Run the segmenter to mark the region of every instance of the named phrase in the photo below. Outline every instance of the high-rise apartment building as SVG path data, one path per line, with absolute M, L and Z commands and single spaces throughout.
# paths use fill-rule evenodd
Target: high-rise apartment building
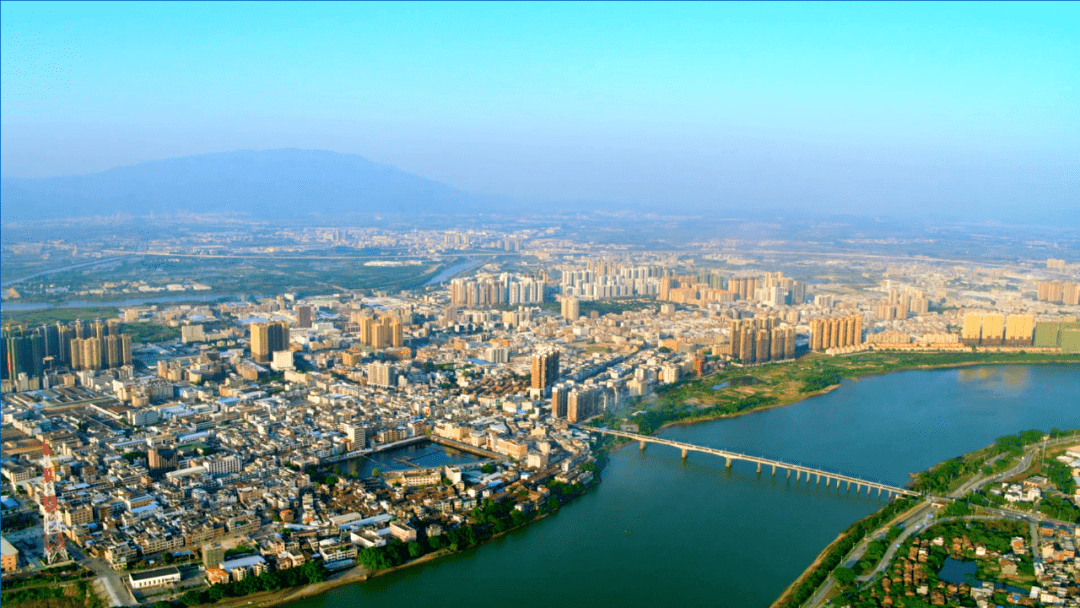
M 570 388 L 564 384 L 556 384 L 551 389 L 551 402 L 552 416 L 558 418 L 565 418 L 567 415 L 568 401 L 568 395 Z
M 462 278 L 453 279 L 450 284 L 451 307 L 484 308 L 496 306 L 540 303 L 544 302 L 544 282 L 537 279 L 504 273 L 496 277 L 470 279 Z
M 743 363 L 757 363 L 794 358 L 795 352 L 795 327 L 781 323 L 780 319 L 774 316 L 769 316 L 750 319 L 736 319 L 731 321 L 729 325 L 731 336 L 731 354 Z
M 1008 346 L 1027 346 L 1033 343 L 1035 320 L 1033 315 L 1009 315 L 1006 320 L 1005 329 L 1004 344 Z
M 983 316 L 981 332 L 982 334 L 981 344 L 986 345 L 1000 345 L 1004 343 L 1005 325 L 1005 319 L 1004 315 L 996 313 L 991 313 Z
M 561 313 L 562 317 L 572 322 L 578 319 L 580 315 L 580 302 L 577 298 L 569 297 L 563 297 L 561 300 Z
M 580 386 L 576 386 L 567 394 L 566 417 L 567 421 L 573 423 L 585 420 L 591 417 L 597 413 L 597 394 L 595 389 L 591 387 Z
M 1035 318 L 1031 315 L 1004 315 L 996 313 L 965 313 L 961 334 L 961 341 L 969 345 L 998 346 L 1023 346 L 1032 344 L 1034 336 Z
M 812 320 L 810 324 L 811 332 L 811 350 L 818 352 L 833 348 L 840 348 L 859 345 L 863 343 L 862 330 L 862 314 L 857 313 L 847 316 Z
M 176 450 L 161 448 L 151 448 L 148 452 L 148 467 L 152 473 L 169 471 L 177 469 L 179 464 L 178 452 Z
M 389 315 L 383 315 L 377 318 L 363 313 L 353 312 L 352 321 L 357 324 L 360 342 L 377 350 L 385 348 L 399 348 L 404 346 L 404 326 L 399 318 Z
M 375 386 L 386 387 L 392 387 L 397 385 L 397 376 L 396 371 L 390 363 L 374 362 L 367 365 L 368 383 Z
M 45 354 L 45 344 L 43 338 L 37 333 L 23 335 L 23 328 L 19 327 L 14 331 L 6 331 L 4 342 L 6 347 L 5 365 L 6 377 L 14 379 L 23 372 L 30 377 L 40 377 L 44 371 L 43 361 Z
M 1037 282 L 1037 299 L 1041 301 L 1071 305 L 1076 305 L 1080 304 L 1080 283 L 1067 281 Z
M 312 308 L 308 305 L 297 305 L 294 309 L 296 320 L 296 324 L 298 328 L 312 328 Z
M 270 322 L 268 323 L 251 323 L 250 328 L 250 348 L 253 359 L 258 362 L 270 362 L 273 352 L 284 350 L 287 345 L 288 329 L 286 324 L 282 322 Z
M 559 376 L 559 351 L 552 349 L 546 349 L 532 355 L 531 362 L 531 388 L 541 390 L 546 392 L 557 380 Z

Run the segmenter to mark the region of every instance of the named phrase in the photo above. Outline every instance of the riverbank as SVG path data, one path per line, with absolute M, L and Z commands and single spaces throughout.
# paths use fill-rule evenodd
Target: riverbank
M 1020 432 L 1017 436 L 1004 436 L 991 445 L 937 464 L 912 477 L 934 477 L 934 472 L 958 462 L 975 462 L 978 467 L 931 481 L 925 491 L 942 496 L 953 503 L 941 513 L 932 514 L 935 520 L 948 522 L 951 509 L 958 506 L 969 515 L 968 505 L 960 497 L 973 488 L 995 481 L 1010 480 L 1032 469 L 1035 464 L 1034 458 L 1025 463 L 1039 445 L 1053 445 L 1060 449 L 1080 436 L 1080 428 L 1051 433 L 1049 442 L 1045 440 L 1041 432 L 1032 430 Z M 812 597 L 809 605 L 814 606 L 835 593 L 829 578 L 849 559 L 857 559 L 875 532 L 887 530 L 894 526 L 906 527 L 923 518 L 920 512 L 935 506 L 935 499 L 928 495 L 915 502 L 912 507 L 899 514 L 888 514 L 892 518 L 882 523 L 886 514 L 896 503 L 892 502 L 846 529 L 816 557 L 814 561 L 784 590 L 769 608 L 790 608 L 804 605 Z M 987 474 L 983 466 L 989 467 L 1001 456 L 1011 453 L 1017 448 L 1027 454 L 1016 467 L 1007 471 L 1002 470 L 996 475 Z M 884 565 L 894 552 L 894 548 L 881 557 Z M 902 541 L 911 533 L 898 533 Z M 841 543 L 850 539 L 849 543 L 840 552 Z M 872 527 L 866 527 L 865 522 L 878 522 Z M 882 570 L 880 565 L 870 576 Z M 888 542 L 892 542 L 892 537 L 886 536 Z M 938 507 L 943 504 L 938 497 Z
M 322 582 L 270 592 L 265 592 L 225 599 L 201 605 L 216 608 L 237 608 L 241 606 L 253 606 L 263 608 L 271 608 L 326 593 L 334 589 L 356 583 L 360 583 L 394 573 L 412 568 L 447 557 L 478 549 L 513 532 L 524 529 L 533 524 L 558 513 L 562 507 L 585 495 L 599 484 L 600 480 L 597 475 L 593 482 L 583 488 L 581 492 L 569 498 L 556 509 L 540 513 L 535 517 L 519 525 L 494 534 L 478 543 L 458 550 L 440 549 L 393 567 L 371 571 L 360 564 L 333 574 Z
M 446 598 L 462 596 L 483 607 L 513 604 L 528 608 L 577 604 L 586 596 L 602 608 L 655 605 L 711 605 L 719 601 L 734 608 L 759 608 L 770 605 L 843 530 L 886 505 L 882 499 L 814 484 L 754 473 L 754 468 L 737 464 L 730 470 L 712 458 L 692 456 L 684 462 L 676 449 L 612 450 L 600 484 L 551 519 L 478 549 L 288 603 L 287 608 L 378 605 L 393 608 L 446 603 Z M 662 437 L 855 472 L 900 485 L 914 472 L 994 443 L 996 437 L 1019 429 L 1075 427 L 1074 399 L 1080 398 L 1080 377 L 1072 366 L 984 369 L 973 371 L 920 371 L 845 382 L 841 388 L 810 401 L 749 416 L 671 429 Z M 589 576 L 564 585 L 551 585 L 548 574 L 554 562 L 566 571 L 589 572 Z M 1057 399 L 1038 399 L 1049 393 Z
M 974 353 L 863 353 L 846 357 L 833 357 L 817 354 L 808 354 L 791 363 L 727 369 L 711 375 L 692 379 L 662 389 L 653 402 L 620 418 L 607 416 L 599 419 L 600 424 L 614 428 L 625 422 L 637 423 L 641 433 L 650 435 L 669 427 L 687 425 L 734 417 L 790 405 L 829 393 L 839 388 L 844 378 L 856 380 L 901 371 L 923 371 L 991 365 L 1080 365 L 1080 354 Z M 745 384 L 717 389 L 711 388 L 724 380 L 753 379 Z
M 824 548 L 807 568 L 790 584 L 770 606 L 770 608 L 782 608 L 789 605 L 794 595 L 822 566 L 842 545 L 844 541 L 849 540 L 862 523 L 875 522 L 884 509 L 895 503 L 889 503 L 882 509 L 861 520 L 839 534 L 835 540 Z M 924 506 L 922 502 L 917 502 L 908 509 L 894 516 L 886 522 L 876 524 L 877 528 L 888 528 L 907 517 Z M 859 537 L 854 543 L 861 541 L 863 537 Z M 830 566 L 829 571 L 833 570 Z
M 612 468 L 604 480 L 601 493 L 591 495 L 593 499 L 603 498 L 603 500 L 581 500 L 585 505 L 564 514 L 564 518 L 550 520 L 555 523 L 543 526 L 543 530 L 533 530 L 517 535 L 512 543 L 500 543 L 495 547 L 490 546 L 483 550 L 440 563 L 437 567 L 423 568 L 419 571 L 402 576 L 383 577 L 383 575 L 415 566 L 425 562 L 409 562 L 395 569 L 389 569 L 379 572 L 376 578 L 341 580 L 336 578 L 328 585 L 320 584 L 309 589 L 302 595 L 291 592 L 276 600 L 273 605 L 292 602 L 315 595 L 323 594 L 339 587 L 348 587 L 350 581 L 355 582 L 377 578 L 383 579 L 378 583 L 369 582 L 347 590 L 337 589 L 326 599 L 305 600 L 302 604 L 307 607 L 334 604 L 338 601 L 344 602 L 349 598 L 366 598 L 379 597 L 383 594 L 398 598 L 398 603 L 390 603 L 396 606 L 407 606 L 417 594 L 414 587 L 427 581 L 438 581 L 429 583 L 436 587 L 448 584 L 455 577 L 462 580 L 472 580 L 467 577 L 476 575 L 478 569 L 482 563 L 485 572 L 490 568 L 497 569 L 508 560 L 515 559 L 519 552 L 525 555 L 535 554 L 543 556 L 539 560 L 526 561 L 531 567 L 546 563 L 552 550 L 551 546 L 544 547 L 543 551 L 535 550 L 531 545 L 537 544 L 531 539 L 549 537 L 548 543 L 558 542 L 561 547 L 564 538 L 570 538 L 564 530 L 563 519 L 569 522 L 585 518 L 589 521 L 585 527 L 577 529 L 576 533 L 581 536 L 582 530 L 588 530 L 590 535 L 597 523 L 605 523 L 616 522 L 611 527 L 615 527 L 614 536 L 603 537 L 601 542 L 594 542 L 592 551 L 598 546 L 606 547 L 617 552 L 636 547 L 647 539 L 655 542 L 655 540 L 647 536 L 644 527 L 653 528 L 658 526 L 635 527 L 649 520 L 636 516 L 633 521 L 625 521 L 615 512 L 622 513 L 633 509 L 632 505 L 643 499 L 643 494 L 635 492 L 627 502 L 619 503 L 619 495 L 612 495 L 613 488 L 603 492 L 608 486 L 608 482 L 615 478 L 617 484 L 619 478 L 610 472 L 616 472 L 620 469 Z M 819 534 L 817 540 L 809 544 L 810 550 L 792 560 L 796 565 L 792 568 L 788 568 L 784 575 L 771 587 L 767 597 L 748 605 L 766 605 L 776 597 L 774 593 L 779 591 L 800 573 L 801 569 L 796 568 L 798 563 L 809 563 L 819 553 L 819 549 L 835 539 L 836 532 L 843 529 L 851 522 L 864 516 L 865 511 L 853 515 L 841 522 L 828 526 L 829 535 Z M 731 554 L 735 549 L 719 549 L 726 545 L 716 543 L 717 539 L 704 540 L 709 537 L 705 534 L 703 538 L 693 541 L 714 548 L 719 552 L 701 556 L 708 561 L 715 560 L 719 563 L 724 563 L 724 554 Z M 813 505 L 801 502 L 804 492 L 789 493 L 783 489 L 785 485 L 782 480 L 776 490 L 784 492 L 784 509 L 800 509 Z M 685 495 L 665 496 L 663 501 L 682 504 L 698 495 L 701 490 L 696 485 L 693 490 Z M 829 506 L 829 514 L 846 508 L 845 513 L 853 509 L 848 509 L 851 503 L 858 503 L 858 500 L 845 499 L 835 501 L 839 504 Z M 636 465 L 639 461 L 645 463 L 660 460 L 659 458 L 637 458 L 635 453 L 635 458 L 629 459 L 621 457 L 616 460 L 623 468 L 631 461 Z M 730 514 L 730 517 L 743 517 L 759 511 L 755 510 L 742 509 L 735 513 Z M 922 465 L 903 469 L 903 476 L 910 470 L 922 470 L 930 464 L 923 461 Z M 677 470 L 693 473 L 696 468 L 694 459 L 691 459 L 691 465 Z M 865 387 L 847 383 L 844 388 L 856 392 Z M 904 381 L 909 385 L 914 382 L 922 387 L 923 383 L 916 373 L 914 381 L 910 378 Z M 803 432 L 816 436 L 822 436 L 820 427 L 812 430 L 808 429 Z M 657 515 L 658 511 L 643 511 L 637 515 L 653 517 Z M 231 604 L 238 606 L 254 600 L 254 596 L 248 596 L 240 602 Z M 664 482 L 650 478 L 648 488 L 661 487 L 654 484 Z M 598 510 L 594 504 L 591 508 L 588 504 L 604 502 L 604 510 Z M 733 587 L 726 587 L 725 592 L 729 593 L 728 597 L 735 597 Z M 751 436 L 760 437 L 759 427 L 754 426 Z M 637 479 L 640 471 L 634 467 L 629 474 Z M 709 504 L 714 510 L 720 502 L 710 499 Z M 834 386 L 823 389 L 821 391 L 836 392 L 838 388 Z M 761 490 L 770 490 L 770 483 L 761 484 Z M 730 475 L 721 475 L 721 483 L 726 483 Z M 855 400 L 861 403 L 870 403 L 865 397 Z M 596 559 L 598 554 L 590 553 L 590 563 Z M 815 411 L 830 412 L 832 408 L 817 409 Z M 715 477 L 716 469 L 710 468 L 709 474 Z M 443 554 L 432 557 L 432 561 L 449 554 Z M 667 480 L 669 471 L 665 469 L 663 480 Z M 783 443 L 788 446 L 792 443 L 788 437 Z M 728 496 L 724 494 L 725 504 L 742 504 L 740 503 L 727 503 Z M 621 564 L 618 568 L 628 568 L 631 564 Z M 874 407 L 870 408 L 877 412 L 879 407 L 876 401 Z M 846 448 L 854 444 L 845 444 L 844 454 L 848 453 Z M 817 520 L 811 520 L 810 526 L 817 525 Z M 783 428 L 795 428 L 790 424 L 785 424 Z M 952 454 L 941 454 L 940 460 Z M 828 457 L 823 457 L 822 462 L 829 463 Z M 770 414 L 761 418 L 771 418 L 776 416 Z M 852 458 L 856 459 L 861 456 L 852 453 Z M 671 456 L 675 463 L 679 462 L 677 457 Z M 732 564 L 725 564 L 723 568 L 731 568 Z M 877 384 L 881 380 L 875 380 L 869 384 Z M 767 448 L 768 453 L 779 453 Z M 554 541 L 549 539 L 554 536 L 560 540 Z M 263 601 L 270 601 L 271 597 L 267 596 Z M 896 394 L 906 394 L 901 389 Z M 948 376 L 955 379 L 955 372 Z M 769 543 L 772 547 L 783 546 Z M 686 546 L 697 547 L 698 543 Z M 988 441 L 984 441 L 980 446 L 986 445 Z M 628 529 L 633 534 L 623 532 Z M 1071 374 L 1071 371 L 1058 373 Z M 839 392 L 846 395 L 847 390 Z M 624 605 L 636 605 L 632 602 Z M 740 576 L 747 576 L 740 571 Z M 806 452 L 817 454 L 822 455 L 817 452 Z M 900 478 L 893 475 L 894 480 Z M 970 443 L 964 446 L 970 448 Z M 877 504 L 872 509 L 878 509 Z M 1055 422 L 1060 426 L 1062 422 Z M 835 396 L 827 398 L 832 400 Z M 1030 428 L 1026 426 L 1017 428 Z M 559 558 L 565 559 L 566 555 Z M 670 460 L 665 464 L 671 464 Z M 628 477 L 624 473 L 623 478 Z M 227 605 L 223 603 L 215 605 Z

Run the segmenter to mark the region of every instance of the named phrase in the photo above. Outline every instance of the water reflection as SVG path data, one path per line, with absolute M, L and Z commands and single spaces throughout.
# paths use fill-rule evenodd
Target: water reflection
M 357 458 L 338 463 L 341 473 L 362 478 L 370 477 L 374 469 L 378 468 L 381 472 L 445 466 L 465 465 L 483 461 L 484 459 L 469 453 L 426 441 L 420 443 Z

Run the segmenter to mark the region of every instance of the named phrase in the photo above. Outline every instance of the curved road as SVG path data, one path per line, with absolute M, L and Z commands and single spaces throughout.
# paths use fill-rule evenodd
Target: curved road
M 904 526 L 904 532 L 891 545 L 875 569 L 869 574 L 858 578 L 859 581 L 867 581 L 878 574 L 891 563 L 893 557 L 901 544 L 919 529 L 924 529 L 938 522 L 956 519 L 997 519 L 1008 518 L 1017 520 L 1025 519 L 1034 524 L 1034 520 L 1047 521 L 1038 513 L 1014 512 L 1005 510 L 989 508 L 984 509 L 997 515 L 966 516 L 959 518 L 925 519 L 926 510 L 936 498 L 928 495 L 923 504 L 914 510 L 898 524 Z M 1019 474 L 1029 468 L 1036 453 L 1046 447 L 1057 446 L 1080 441 L 1080 436 L 1070 436 L 1050 440 L 1028 446 L 1023 456 L 1015 466 L 1003 472 L 987 477 L 976 476 L 939 500 L 954 500 L 989 483 L 993 483 Z M 867 535 L 846 557 L 843 563 L 847 568 L 857 562 L 864 554 L 870 542 L 884 537 L 887 528 L 883 527 L 872 534 Z M 822 604 L 835 585 L 835 580 L 831 574 L 805 605 L 811 608 L 816 608 Z M 999 455 L 988 460 L 987 464 L 994 462 L 1003 456 Z

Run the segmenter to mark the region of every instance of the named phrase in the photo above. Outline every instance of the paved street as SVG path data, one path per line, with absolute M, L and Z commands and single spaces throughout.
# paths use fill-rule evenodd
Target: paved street
M 1019 520 L 1024 519 L 1030 522 L 1033 546 L 1038 547 L 1038 522 L 1045 520 L 1040 513 L 1032 513 L 990 508 L 985 509 L 992 515 L 968 516 L 961 518 L 927 519 L 927 513 L 931 506 L 930 500 L 935 497 L 927 497 L 923 505 L 898 523 L 905 531 L 892 543 L 882 559 L 872 572 L 857 579 L 862 582 L 870 581 L 881 572 L 892 560 L 899 547 L 909 537 L 941 521 L 951 521 L 955 519 L 996 519 L 1007 518 Z M 1076 436 L 1050 440 L 1028 447 L 1018 463 L 1006 471 L 990 476 L 977 476 L 948 494 L 948 499 L 957 499 L 990 483 L 996 483 L 1019 474 L 1030 467 L 1037 453 L 1045 447 L 1051 447 L 1080 441 Z M 881 529 L 863 539 L 849 554 L 844 562 L 844 567 L 852 567 L 864 555 L 871 541 L 884 537 L 885 529 Z M 812 608 L 820 607 L 835 585 L 835 580 L 830 576 L 805 605 Z M 989 461 L 995 462 L 1000 456 Z

